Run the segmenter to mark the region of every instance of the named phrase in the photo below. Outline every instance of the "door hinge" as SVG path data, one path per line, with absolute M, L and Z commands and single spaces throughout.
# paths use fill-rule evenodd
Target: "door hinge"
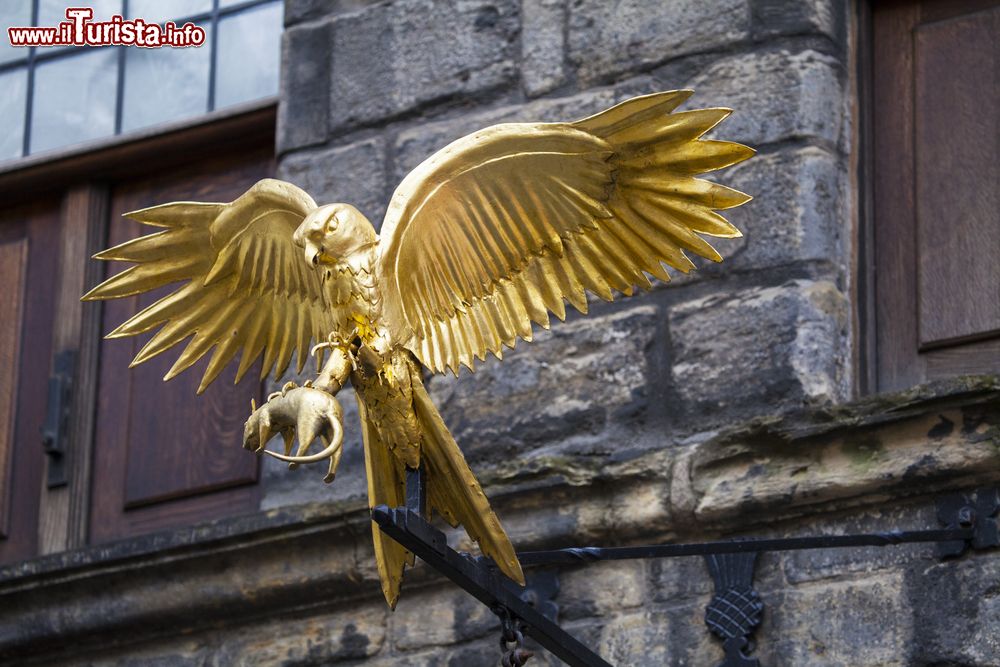
M 47 485 L 50 489 L 65 486 L 67 482 L 66 457 L 66 446 L 76 354 L 75 350 L 65 350 L 56 354 L 53 363 L 53 370 L 48 383 L 48 401 L 45 421 L 42 430 L 42 444 L 48 459 L 48 468 Z

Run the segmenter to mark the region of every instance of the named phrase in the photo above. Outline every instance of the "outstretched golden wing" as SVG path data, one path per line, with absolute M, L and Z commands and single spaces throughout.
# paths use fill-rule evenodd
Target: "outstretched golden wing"
M 323 340 L 333 327 L 330 311 L 325 307 L 318 273 L 310 270 L 291 238 L 295 229 L 316 205 L 308 194 L 288 183 L 266 178 L 229 204 L 182 202 L 160 205 L 125 214 L 139 222 L 166 230 L 129 241 L 95 255 L 96 259 L 128 261 L 137 264 L 107 280 L 82 297 L 86 300 L 108 299 L 133 295 L 185 280 L 175 291 L 137 313 L 107 336 L 113 338 L 139 334 L 164 325 L 135 356 L 133 367 L 188 338 L 192 338 L 164 379 L 169 380 L 215 348 L 198 390 L 201 394 L 241 349 L 242 354 L 237 374 L 237 383 L 260 355 L 264 355 L 262 379 L 273 369 L 275 377 L 280 377 L 297 349 L 300 372 L 308 357 L 311 340 Z
M 437 373 L 484 358 L 487 350 L 499 357 L 502 345 L 512 347 L 518 337 L 531 340 L 531 322 L 547 327 L 550 313 L 565 318 L 564 299 L 584 313 L 587 308 L 585 290 L 611 301 L 613 289 L 630 296 L 635 286 L 650 288 L 648 274 L 669 281 L 661 262 L 687 273 L 693 266 L 685 250 L 719 262 L 722 257 L 700 236 L 737 237 L 741 233 L 716 212 L 748 202 L 750 196 L 695 176 L 740 162 L 755 151 L 735 143 L 700 139 L 732 111 L 716 108 L 672 113 L 692 92 L 674 91 L 634 98 L 594 116 L 572 123 L 500 124 L 455 141 L 425 161 L 406 177 L 394 194 L 383 225 L 376 270 L 385 293 L 384 317 L 392 335 Z

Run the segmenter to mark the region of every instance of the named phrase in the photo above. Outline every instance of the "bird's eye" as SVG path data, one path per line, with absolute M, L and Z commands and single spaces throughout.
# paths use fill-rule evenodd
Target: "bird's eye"
M 332 232 L 336 231 L 340 223 L 339 219 L 335 214 L 329 217 L 327 224 L 327 232 Z

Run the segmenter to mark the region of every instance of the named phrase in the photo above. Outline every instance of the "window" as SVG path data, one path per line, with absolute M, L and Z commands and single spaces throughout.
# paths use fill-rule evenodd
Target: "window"
M 178 27 L 190 21 L 206 30 L 206 41 L 202 46 L 181 48 L 63 47 L 12 47 L 5 33 L 0 41 L 0 86 L 6 93 L 0 101 L 0 124 L 11 129 L 0 138 L 0 162 L 130 132 L 277 95 L 283 3 L 278 0 L 97 0 L 81 4 L 95 9 L 94 21 L 106 20 L 115 15 L 161 23 L 172 20 Z M 0 22 L 5 26 L 54 26 L 67 19 L 64 12 L 69 2 L 49 0 L 6 0 L 0 8 Z

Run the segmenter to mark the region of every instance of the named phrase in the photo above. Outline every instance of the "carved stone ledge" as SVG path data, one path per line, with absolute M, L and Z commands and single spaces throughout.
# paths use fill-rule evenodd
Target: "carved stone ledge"
M 852 404 L 812 410 L 780 417 L 759 419 L 694 446 L 678 463 L 687 469 L 675 471 L 675 480 L 687 482 L 687 489 L 675 489 L 675 515 L 679 522 L 684 516 L 703 525 L 753 524 L 756 517 L 768 522 L 786 517 L 883 502 L 890 498 L 934 493 L 939 490 L 984 484 L 1000 479 L 1000 380 L 993 375 L 927 384 L 903 393 L 880 395 Z

